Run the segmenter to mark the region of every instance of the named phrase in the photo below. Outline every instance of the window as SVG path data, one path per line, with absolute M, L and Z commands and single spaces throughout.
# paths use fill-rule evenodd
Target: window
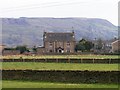
M 51 42 L 49 42 L 49 46 L 52 47 L 53 43 Z
M 70 42 L 67 42 L 67 46 L 70 46 Z

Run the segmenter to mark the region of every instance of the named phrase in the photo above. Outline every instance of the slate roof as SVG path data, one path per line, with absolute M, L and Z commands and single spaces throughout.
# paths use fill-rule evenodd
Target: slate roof
M 52 41 L 50 42 L 55 41 L 63 41 L 61 42 L 66 41 L 68 41 L 66 42 L 71 41 L 75 41 L 74 33 L 51 33 L 45 32 L 44 35 L 44 41 L 50 41 L 48 42 Z

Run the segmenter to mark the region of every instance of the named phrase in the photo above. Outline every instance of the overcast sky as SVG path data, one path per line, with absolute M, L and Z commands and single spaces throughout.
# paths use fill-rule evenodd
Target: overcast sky
M 109 21 L 115 25 L 118 25 L 118 1 L 120 0 L 0 0 L 0 17 L 16 17 L 14 18 L 23 17 L 58 17 L 62 18 L 67 17 L 79 17 L 96 18 L 100 18 L 109 20 Z

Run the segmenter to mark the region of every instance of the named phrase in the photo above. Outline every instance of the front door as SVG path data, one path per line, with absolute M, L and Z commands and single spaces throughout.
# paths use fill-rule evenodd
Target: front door
M 57 50 L 58 53 L 63 53 L 63 50 L 60 46 Z
M 59 48 L 58 53 L 62 53 L 62 50 L 60 49 Z

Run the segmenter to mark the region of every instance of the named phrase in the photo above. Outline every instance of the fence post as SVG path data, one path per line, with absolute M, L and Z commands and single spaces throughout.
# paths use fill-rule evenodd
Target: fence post
M 82 62 L 82 57 L 81 59 L 81 64 Z
M 93 64 L 94 62 L 94 57 L 93 59 Z
M 111 59 L 109 59 L 109 65 L 111 63 Z
M 68 58 L 68 62 L 70 63 L 70 58 Z
M 56 61 L 58 64 L 58 59 L 56 57 Z
M 110 73 L 109 75 L 108 73 L 109 77 L 109 83 L 111 83 Z M 111 72 L 111 71 L 110 70 L 110 72 Z
M 14 59 L 13 57 L 13 61 L 14 63 Z
M 20 57 L 20 61 L 24 60 L 22 59 L 24 58 Z
M 47 59 L 45 57 L 45 62 L 47 62 Z

